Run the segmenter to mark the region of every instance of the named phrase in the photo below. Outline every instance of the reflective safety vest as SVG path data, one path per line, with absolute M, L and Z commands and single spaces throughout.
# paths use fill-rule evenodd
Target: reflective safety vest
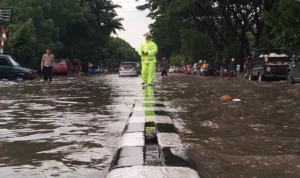
M 142 59 L 142 63 L 155 63 L 157 62 L 156 57 L 157 56 L 155 56 L 158 51 L 157 45 L 152 41 L 151 40 L 143 43 L 138 51 L 138 52 Z M 146 56 L 142 54 L 143 50 L 144 52 L 148 52 L 148 55 Z

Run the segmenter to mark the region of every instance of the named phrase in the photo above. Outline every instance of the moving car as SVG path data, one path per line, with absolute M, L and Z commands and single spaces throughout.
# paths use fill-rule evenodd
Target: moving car
M 135 62 L 123 62 L 120 67 L 119 70 L 119 75 L 120 77 L 127 76 L 138 77 L 138 75 L 137 66 Z
M 296 59 L 291 62 L 287 70 L 287 81 L 291 84 L 300 83 L 300 57 L 299 55 Z
M 279 48 L 273 48 L 269 49 L 258 49 L 252 52 L 251 54 L 252 58 L 249 63 L 249 80 L 252 80 L 257 77 L 259 81 L 263 81 L 265 77 L 267 77 L 286 78 L 287 74 L 286 73 L 290 63 L 290 57 L 286 54 L 288 54 L 288 50 Z
M 100 74 L 101 72 L 100 66 L 91 66 L 90 68 L 89 66 L 88 73 L 91 74 Z
M 54 65 L 53 66 L 52 70 L 53 74 L 68 74 L 67 60 L 65 59 L 57 59 Z
M 17 80 L 32 79 L 36 78 L 37 74 L 37 71 L 35 70 L 30 69 L 22 67 L 14 60 L 12 56 L 4 54 L 0 54 L 0 79 Z

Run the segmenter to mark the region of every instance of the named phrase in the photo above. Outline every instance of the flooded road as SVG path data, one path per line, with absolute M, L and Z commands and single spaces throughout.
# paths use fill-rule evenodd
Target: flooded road
M 181 135 L 186 143 L 190 145 L 191 154 L 195 157 L 199 170 L 200 176 L 204 178 L 228 177 L 300 177 L 300 141 L 299 137 L 300 129 L 300 116 L 299 112 L 300 108 L 300 85 L 291 86 L 282 81 L 280 82 L 266 82 L 248 81 L 243 78 L 237 78 L 226 80 L 220 77 L 206 77 L 188 76 L 173 74 L 168 80 L 160 81 L 156 89 L 158 95 L 161 100 L 165 101 L 170 109 L 180 111 L 176 113 L 170 113 L 180 129 Z M 239 99 L 242 101 L 224 101 L 219 98 L 225 95 L 230 95 L 235 99 Z
M 37 178 L 44 177 L 105 177 L 113 155 L 117 149 L 117 145 L 134 102 L 142 99 L 142 88 L 137 87 L 141 82 L 141 78 L 120 78 L 116 75 L 98 76 L 74 78 L 60 77 L 50 84 L 39 80 L 20 82 L 0 82 L 0 177 L 15 178 L 25 176 Z M 225 80 L 219 77 L 203 77 L 172 74 L 168 80 L 158 80 L 154 90 L 158 99 L 164 101 L 185 143 L 190 146 L 190 153 L 197 164 L 199 173 L 202 178 L 231 177 L 300 177 L 300 112 L 300 85 L 289 86 L 284 82 L 266 82 L 248 81 L 242 78 L 237 78 Z M 225 95 L 229 95 L 242 101 L 224 101 L 219 98 Z
M 45 83 L 40 80 L 19 82 L 0 82 L 0 177 L 35 177 L 39 178 L 44 177 L 105 177 L 110 163 L 120 138 L 121 133 L 124 128 L 125 123 L 130 113 L 135 100 L 140 99 L 137 95 L 142 89 L 133 88 L 138 82 L 139 86 L 141 82 L 139 79 L 125 78 L 119 81 L 117 75 L 111 75 L 107 76 L 102 76 L 75 78 L 70 78 L 64 77 L 55 79 L 54 83 Z

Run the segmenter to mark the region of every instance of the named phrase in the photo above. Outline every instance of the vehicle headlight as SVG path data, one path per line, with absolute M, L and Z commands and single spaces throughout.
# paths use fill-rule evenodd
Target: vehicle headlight
M 271 72 L 271 67 L 267 67 L 266 70 L 267 72 Z

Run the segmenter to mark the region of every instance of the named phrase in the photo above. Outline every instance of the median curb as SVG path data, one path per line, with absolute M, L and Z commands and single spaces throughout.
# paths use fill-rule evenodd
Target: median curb
M 177 177 L 192 178 L 200 178 L 196 170 L 195 164 L 187 155 L 187 151 L 183 144 L 176 128 L 173 123 L 172 119 L 168 116 L 163 102 L 155 100 L 153 89 L 152 87 L 145 87 L 143 92 L 145 99 L 145 101 L 135 103 L 125 126 L 117 151 L 112 160 L 107 178 L 154 178 L 173 178 Z

